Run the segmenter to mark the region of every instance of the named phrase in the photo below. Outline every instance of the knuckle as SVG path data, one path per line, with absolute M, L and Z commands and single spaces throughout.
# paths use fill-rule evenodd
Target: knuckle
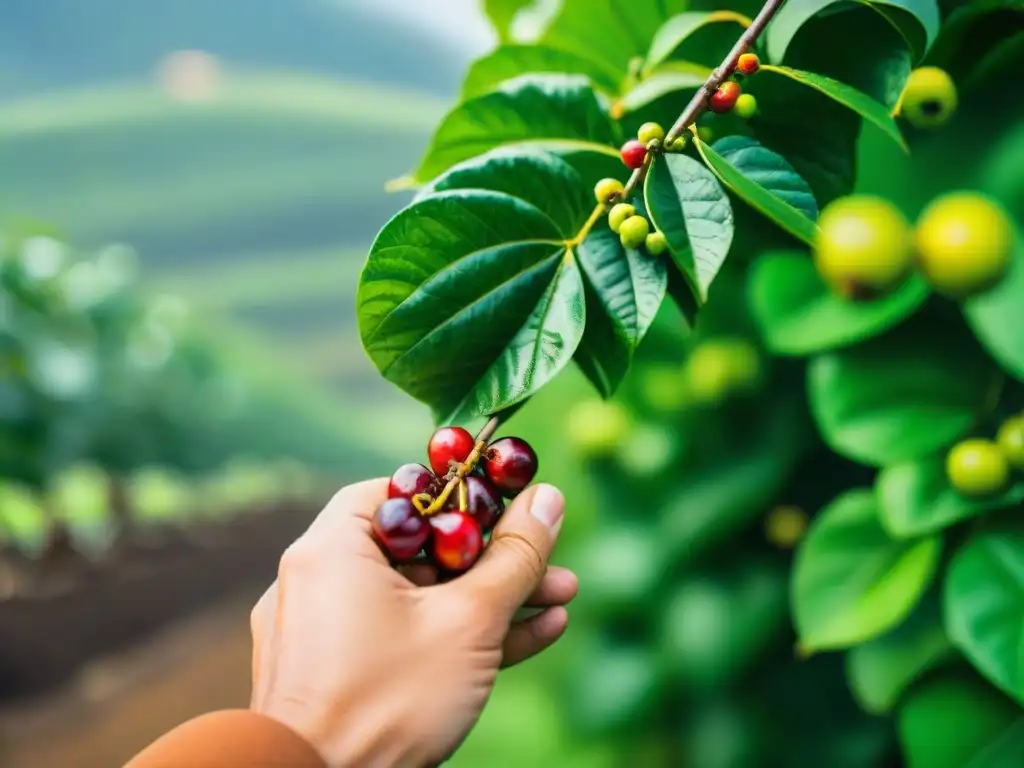
M 520 567 L 529 570 L 532 577 L 537 581 L 542 578 L 546 569 L 546 559 L 534 543 L 524 536 L 515 532 L 496 532 L 490 546 L 496 545 L 508 552 L 510 556 L 518 560 Z

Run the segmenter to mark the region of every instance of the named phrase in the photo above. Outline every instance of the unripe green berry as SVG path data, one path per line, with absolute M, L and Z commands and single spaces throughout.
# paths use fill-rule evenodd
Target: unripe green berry
M 953 488 L 962 495 L 976 497 L 992 495 L 1003 491 L 1010 479 L 1010 467 L 1007 459 L 996 444 L 988 440 L 974 438 L 965 440 L 954 446 L 947 456 L 946 467 L 948 480 Z
M 707 127 L 700 127 L 698 130 L 698 137 L 701 142 L 706 143 L 711 143 L 714 138 L 714 132 L 711 128 Z
M 1011 466 L 1019 470 L 1024 470 L 1024 417 L 1019 416 L 1008 420 L 1000 427 L 997 437 L 997 444 Z
M 668 246 L 666 237 L 662 232 L 657 230 L 648 234 L 645 240 L 645 247 L 649 254 L 656 256 L 664 253 Z
M 604 204 L 609 202 L 615 196 L 621 194 L 624 190 L 624 185 L 619 180 L 612 178 L 606 178 L 601 180 L 595 185 L 594 192 L 595 197 L 598 203 Z
M 611 208 L 608 217 L 609 227 L 613 232 L 618 233 L 623 222 L 637 212 L 634 205 L 627 203 L 618 203 Z
M 665 133 L 663 129 L 658 123 L 652 122 L 646 122 L 639 128 L 637 136 L 638 140 L 645 145 L 656 139 L 660 141 L 664 138 Z
M 916 69 L 911 72 L 900 100 L 900 113 L 915 127 L 924 129 L 935 128 L 948 122 L 957 108 L 958 98 L 956 86 L 948 73 L 938 67 L 928 66 Z
M 673 140 L 666 148 L 672 151 L 677 152 L 684 151 L 688 143 L 687 137 L 685 135 Z
M 648 221 L 644 217 L 637 215 L 630 216 L 621 224 L 619 232 L 622 245 L 627 248 L 637 248 L 644 243 L 650 231 L 650 226 Z
M 755 115 L 757 111 L 757 102 L 755 96 L 745 93 L 738 97 L 734 109 L 735 113 L 742 119 L 749 119 Z

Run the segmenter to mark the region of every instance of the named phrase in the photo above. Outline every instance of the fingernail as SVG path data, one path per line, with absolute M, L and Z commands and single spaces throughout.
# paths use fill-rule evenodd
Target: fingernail
M 530 512 L 535 518 L 550 528 L 556 528 L 561 522 L 564 510 L 564 497 L 558 489 L 551 485 L 543 484 L 538 486 L 531 501 Z

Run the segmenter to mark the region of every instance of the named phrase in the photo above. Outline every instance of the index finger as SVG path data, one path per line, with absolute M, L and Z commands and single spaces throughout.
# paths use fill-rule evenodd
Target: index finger
M 317 516 L 302 537 L 307 540 L 329 542 L 332 547 L 347 544 L 363 549 L 363 544 L 376 548 L 371 536 L 373 515 L 378 507 L 387 497 L 388 478 L 375 478 L 346 486 L 340 489 Z

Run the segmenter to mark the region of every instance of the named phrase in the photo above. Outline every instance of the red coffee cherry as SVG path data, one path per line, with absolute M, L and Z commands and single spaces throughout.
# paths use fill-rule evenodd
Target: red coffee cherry
M 392 558 L 400 562 L 412 560 L 424 547 L 431 535 L 431 528 L 427 519 L 421 516 L 408 498 L 391 498 L 382 503 L 375 512 L 372 522 L 372 532 L 376 540 Z
M 470 475 L 465 478 L 467 489 L 467 508 L 466 513 L 475 519 L 483 532 L 489 531 L 494 525 L 504 509 L 505 504 L 501 494 L 490 480 L 476 475 Z
M 515 437 L 506 437 L 495 441 L 489 445 L 481 462 L 486 476 L 505 497 L 512 498 L 530 483 L 538 471 L 538 458 L 534 450 L 525 440 Z
M 411 499 L 416 495 L 429 492 L 436 481 L 436 476 L 424 465 L 417 463 L 408 463 L 399 467 L 392 476 L 388 488 L 388 498 L 404 498 Z
M 710 109 L 716 113 L 724 113 L 729 111 L 734 107 L 736 102 L 742 91 L 740 85 L 734 81 L 726 81 L 713 93 L 710 99 L 709 104 Z
M 480 556 L 483 546 L 482 532 L 477 522 L 471 516 L 458 512 L 444 512 L 433 515 L 429 518 L 429 526 L 432 531 L 432 552 L 436 564 L 445 570 L 458 572 L 467 570 Z
M 621 147 L 620 154 L 622 160 L 627 167 L 631 169 L 636 169 L 642 167 L 647 153 L 646 146 L 638 140 L 633 139 L 628 141 Z
M 442 477 L 448 473 L 451 461 L 461 465 L 468 458 L 475 445 L 475 441 L 472 435 L 463 428 L 455 426 L 439 428 L 430 439 L 427 450 L 430 466 L 437 475 Z

